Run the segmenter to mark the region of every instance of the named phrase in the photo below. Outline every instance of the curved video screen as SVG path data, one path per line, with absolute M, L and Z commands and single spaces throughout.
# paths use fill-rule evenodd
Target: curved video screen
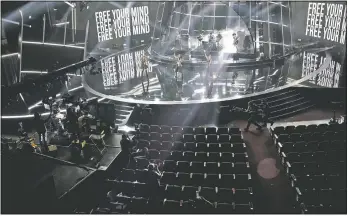
M 313 84 L 318 86 L 325 87 L 335 88 L 339 87 L 339 83 L 341 68 L 342 68 L 341 63 L 331 59 L 329 67 L 325 69 L 316 76 L 311 77 L 310 79 L 306 81 L 308 85 L 309 84 Z M 326 57 L 323 53 L 319 53 L 303 52 L 302 55 L 302 73 L 301 78 L 307 76 L 311 74 L 319 68 L 323 63 L 325 61 Z
M 295 38 L 303 38 L 307 40 L 319 39 L 322 42 L 326 42 L 333 45 L 342 45 L 342 49 L 346 48 L 345 47 L 346 41 L 347 11 L 347 7 L 346 2 L 337 2 L 332 1 L 328 2 L 292 2 L 293 8 L 293 13 L 299 14 L 299 16 L 293 16 L 293 20 L 294 26 L 293 33 Z
M 129 46 L 143 42 L 143 43 L 147 43 L 151 36 L 152 28 L 156 13 L 154 5 L 158 3 L 144 2 L 91 2 L 89 5 L 89 12 L 88 18 L 89 22 L 88 43 L 87 48 L 89 52 L 97 48 L 105 48 L 116 49 L 124 46 L 125 45 Z
M 100 61 L 101 73 L 102 71 L 103 87 L 106 89 L 111 89 L 116 87 L 120 87 L 119 85 L 128 81 L 138 79 L 144 75 L 142 73 L 152 73 L 152 66 L 150 63 L 148 68 L 143 70 L 141 68 L 141 60 L 145 52 L 144 48 L 132 51 L 129 51 L 103 58 Z

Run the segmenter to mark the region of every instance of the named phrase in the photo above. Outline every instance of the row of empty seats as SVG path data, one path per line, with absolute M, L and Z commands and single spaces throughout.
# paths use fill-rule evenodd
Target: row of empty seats
M 282 152 L 286 153 L 291 152 L 311 152 L 337 150 L 342 150 L 346 149 L 346 146 L 344 142 L 345 141 L 335 140 L 330 141 L 310 141 L 306 142 L 302 141 L 298 142 L 278 142 L 276 146 L 278 150 L 279 153 Z
M 165 186 L 164 195 L 165 199 L 175 200 L 179 200 L 183 198 L 188 199 L 196 199 L 196 191 L 199 191 L 199 194 L 211 202 L 240 202 L 247 203 L 252 200 L 252 196 L 253 192 L 252 192 L 251 188 L 241 189 L 237 189 L 233 188 L 233 189 L 213 187 L 201 187 L 187 186 L 169 185 L 169 184 Z
M 162 133 L 153 132 L 149 133 L 145 132 L 141 132 L 137 135 L 139 140 L 140 139 L 147 140 L 168 141 L 172 141 L 191 142 L 206 142 L 211 143 L 232 142 L 242 142 L 242 139 L 240 135 L 236 135 L 222 134 L 221 135 L 211 134 L 206 135 L 204 134 L 187 134 L 175 133 L 171 134 L 167 133 Z
M 195 127 L 197 128 L 189 127 L 170 126 L 164 125 L 154 125 L 140 124 L 139 127 L 140 132 L 146 132 L 150 133 L 151 132 L 175 134 L 173 133 L 201 134 L 240 134 L 240 132 L 239 128 L 224 128 L 206 127 L 208 128 L 200 127 Z
M 283 164 L 290 179 L 292 186 L 296 193 L 296 200 L 300 206 L 303 213 L 342 213 L 346 212 L 346 193 L 347 191 L 346 180 L 347 182 L 346 173 L 347 166 L 346 161 L 346 151 L 347 147 L 346 136 L 346 125 L 333 124 L 333 125 L 322 124 L 320 125 L 311 125 L 307 126 L 303 125 L 297 126 L 277 127 L 271 130 L 279 153 Z
M 203 173 L 210 173 L 219 174 L 217 173 L 226 174 L 246 174 L 250 173 L 250 167 L 248 162 L 237 162 L 233 163 L 229 162 L 199 162 L 177 161 L 173 161 L 166 160 L 164 163 L 163 167 L 163 171 L 170 172 L 185 172 L 192 173 L 190 172 Z
M 101 214 L 113 213 L 152 214 L 158 214 L 162 213 L 173 214 L 183 214 L 198 213 L 205 214 L 209 213 L 232 214 L 252 214 L 254 210 L 252 203 L 218 202 L 214 202 L 212 206 L 203 205 L 201 206 L 193 206 L 191 201 L 183 200 L 175 200 L 165 199 L 157 201 L 150 200 L 140 197 L 136 197 L 118 196 L 114 198 L 116 202 L 111 202 L 102 210 L 95 212 Z
M 195 173 L 186 173 L 164 172 L 161 179 L 161 184 L 166 185 L 166 184 L 177 185 L 199 186 L 208 187 L 231 188 L 245 188 L 252 187 L 251 174 L 217 174 Z
M 162 188 L 157 200 L 149 199 L 149 195 L 151 192 L 148 187 L 144 183 L 124 181 L 107 180 L 107 184 L 109 184 L 111 188 L 117 188 L 117 193 L 109 192 L 108 194 L 109 204 L 104 205 L 104 209 L 108 209 L 109 212 L 115 212 L 122 208 L 118 205 L 122 205 L 126 204 L 130 213 L 147 213 L 154 212 L 150 210 L 153 209 L 160 210 L 156 213 L 166 212 L 172 205 L 180 204 L 176 208 L 181 208 L 184 203 L 188 204 L 188 200 L 194 200 L 196 196 L 196 191 L 199 191 L 200 195 L 203 196 L 213 204 L 213 206 L 196 206 L 196 211 L 206 210 L 206 208 L 211 208 L 212 212 L 209 213 L 220 212 L 220 207 L 226 205 L 232 208 L 228 212 L 226 209 L 226 213 L 252 213 L 253 210 L 252 199 L 253 192 L 251 188 L 225 188 L 209 187 L 193 186 L 164 185 Z M 189 209 L 193 207 L 191 203 L 191 207 L 187 206 L 182 213 L 190 213 Z M 177 209 L 175 211 L 167 212 L 170 213 L 177 212 Z
M 247 153 L 242 153 L 220 152 L 202 152 L 180 151 L 170 151 L 162 150 L 160 151 L 152 149 L 148 151 L 149 153 L 150 160 L 165 160 L 186 161 L 191 161 L 212 162 L 248 162 L 248 157 Z
M 321 124 L 317 125 L 314 124 L 310 125 L 303 125 L 293 126 L 293 125 L 282 127 L 284 126 L 280 126 L 273 129 L 271 130 L 276 134 L 280 134 L 284 133 L 288 134 L 293 133 L 312 132 L 324 132 L 331 131 L 335 132 L 343 130 L 341 129 L 343 128 L 338 125 L 335 124 L 331 125 L 325 124 Z
M 287 162 L 291 163 L 296 162 L 314 162 L 324 160 L 328 162 L 339 161 L 345 161 L 346 156 L 346 152 L 338 150 L 331 150 L 327 149 L 326 151 L 314 151 L 302 152 L 297 149 L 291 149 L 294 151 L 290 151 L 286 153 L 285 152 L 281 152 L 281 160 L 284 165 Z
M 276 139 L 281 142 L 294 141 L 314 141 L 333 140 L 339 140 L 339 138 L 343 136 L 342 133 L 345 134 L 342 132 L 335 132 L 329 131 L 331 132 L 310 132 L 298 133 L 284 134 L 280 134 L 276 135 Z
M 140 140 L 140 146 L 142 147 L 146 147 L 150 149 L 161 150 L 173 150 L 182 151 L 187 150 L 185 151 L 202 152 L 229 152 L 242 153 L 246 151 L 246 145 L 243 143 L 234 143 L 232 144 L 227 142 L 225 143 L 211 143 L 197 142 L 199 143 L 191 142 L 185 142 L 187 143 L 179 142 L 175 142 L 161 141 L 163 142 L 153 140 L 151 141 Z

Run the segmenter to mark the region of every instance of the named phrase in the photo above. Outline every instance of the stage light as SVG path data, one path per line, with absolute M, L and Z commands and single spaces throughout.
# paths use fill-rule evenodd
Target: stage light
M 13 56 L 19 55 L 19 53 L 13 53 L 9 54 L 6 54 L 1 56 L 1 58 L 5 58 Z
M 54 24 L 54 26 L 61 26 L 68 25 L 70 23 L 68 22 L 64 22 L 60 23 Z
M 75 8 L 75 4 L 74 6 L 72 3 L 65 1 L 63 2 L 67 4 L 71 7 L 74 8 Z
M 42 42 L 28 41 L 24 41 L 21 43 L 26 44 L 31 44 L 46 45 L 51 46 L 66 47 L 80 49 L 84 49 L 84 47 L 69 45 L 59 44 Z

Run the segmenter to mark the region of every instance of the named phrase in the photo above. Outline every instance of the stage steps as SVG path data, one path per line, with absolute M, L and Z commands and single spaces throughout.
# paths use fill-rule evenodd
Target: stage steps
M 129 104 L 117 101 L 109 100 L 104 101 L 107 103 L 113 103 L 115 106 L 115 125 L 119 126 L 121 125 L 125 125 L 128 121 L 128 120 L 132 113 L 134 109 L 134 106 Z
M 267 100 L 271 108 L 271 114 L 270 119 L 275 120 L 288 117 L 305 111 L 309 109 L 315 105 L 313 103 L 309 101 L 295 90 L 285 90 L 287 91 L 282 91 L 277 93 L 273 96 L 269 97 L 266 97 Z

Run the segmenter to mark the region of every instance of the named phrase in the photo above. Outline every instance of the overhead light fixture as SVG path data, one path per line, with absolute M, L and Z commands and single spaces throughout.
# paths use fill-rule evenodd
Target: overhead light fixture
M 65 1 L 63 2 L 67 4 L 71 7 L 74 8 L 75 8 L 75 5 L 69 2 Z
M 55 26 L 61 26 L 68 25 L 70 23 L 68 22 L 63 22 L 61 23 L 57 23 L 53 25 Z

